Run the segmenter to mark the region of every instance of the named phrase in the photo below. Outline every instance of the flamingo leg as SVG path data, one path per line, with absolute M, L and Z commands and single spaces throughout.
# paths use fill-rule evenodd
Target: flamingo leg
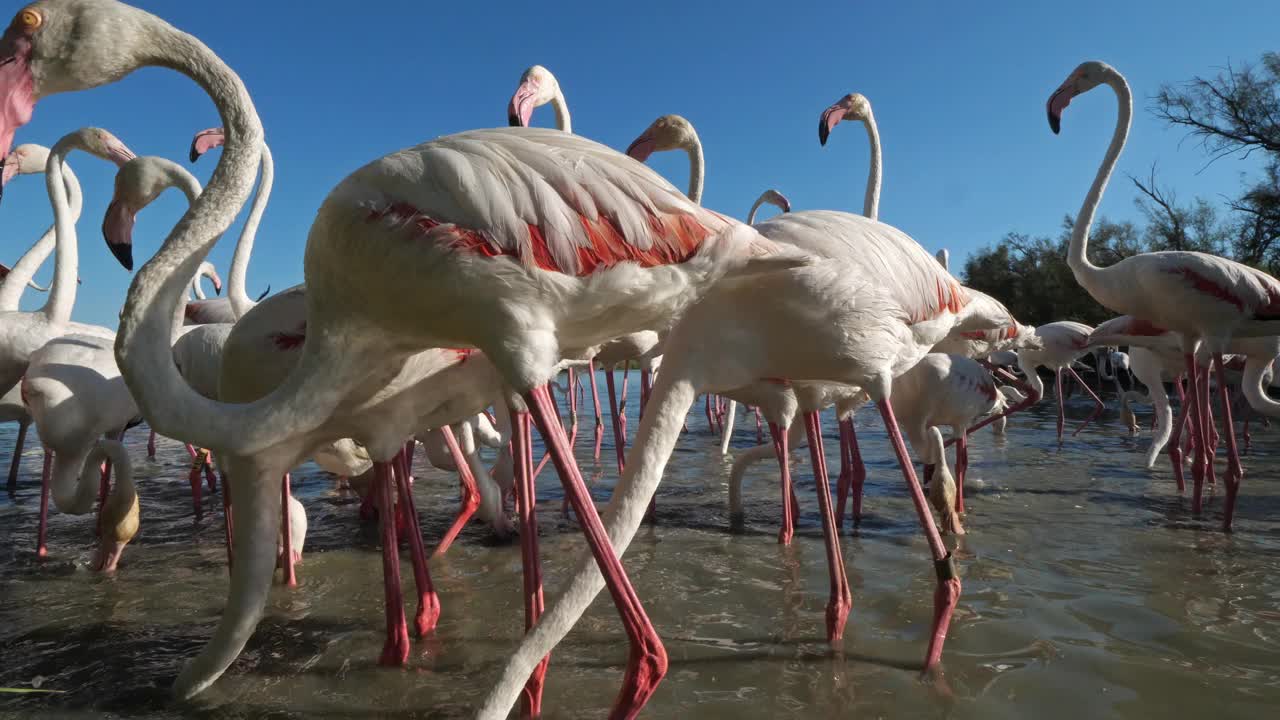
M 210 492 L 217 492 L 217 484 L 216 475 L 211 457 L 211 450 L 205 449 L 203 453 L 202 461 L 202 465 L 207 485 Z
M 956 449 L 956 478 L 957 491 L 955 508 L 957 513 L 965 514 L 964 492 L 965 477 L 968 465 L 967 434 L 963 432 L 958 437 Z
M 829 570 L 830 596 L 826 610 L 827 640 L 832 643 L 838 642 L 842 637 L 852 603 L 852 597 L 844 567 L 838 532 L 832 508 L 831 494 L 822 442 L 819 412 L 805 412 L 804 417 L 814 472 L 820 514 L 822 518 L 825 548 Z
M 555 416 L 557 423 L 563 427 L 558 405 L 556 402 L 553 387 L 553 383 L 548 383 L 546 387 L 554 409 L 555 409 Z M 544 452 L 543 456 L 533 471 L 533 478 L 535 481 L 550 459 L 550 451 L 548 447 Z
M 454 463 L 458 470 L 461 487 L 461 499 L 458 513 L 452 525 L 441 539 L 432 554 L 433 558 L 442 557 L 480 506 L 479 490 L 475 478 L 450 426 L 444 425 L 440 429 Z
M 621 414 L 616 394 L 614 373 L 611 369 L 606 375 L 606 383 L 609 403 L 612 409 L 613 419 L 614 442 L 619 476 L 624 472 L 625 432 L 620 418 Z
M 95 523 L 95 536 L 101 537 L 102 528 L 101 524 L 102 516 L 110 489 L 111 460 L 107 459 L 103 463 L 100 469 L 100 477 L 97 513 Z
M 1179 395 L 1179 414 L 1172 427 L 1171 433 L 1167 446 L 1167 450 L 1173 469 L 1179 495 L 1185 491 L 1185 487 L 1182 440 L 1181 435 L 1185 428 L 1190 414 L 1190 408 L 1186 400 L 1183 384 L 1182 376 L 1178 376 L 1174 383 Z
M 852 503 L 851 511 L 854 527 L 859 526 L 861 521 L 865 482 L 867 474 L 852 418 L 847 420 L 850 443 L 849 447 L 852 470 L 852 483 L 851 487 Z
M 378 513 L 380 524 L 383 562 L 384 596 L 387 635 L 382 653 L 378 662 L 385 666 L 403 666 L 407 661 L 409 653 L 408 629 L 403 604 L 396 520 L 394 505 L 394 491 L 393 463 L 374 462 L 375 478 L 373 492 L 378 493 Z
M 589 378 L 595 414 L 594 461 L 598 463 L 600 458 L 603 433 L 603 421 L 601 404 L 598 392 L 594 360 L 589 360 Z
M 544 599 L 541 573 L 536 512 L 536 495 L 531 466 L 524 448 L 531 443 L 530 416 L 528 412 L 512 411 L 512 442 L 516 460 L 515 477 L 516 505 L 518 510 L 525 607 L 525 625 L 526 633 L 532 628 L 544 611 Z M 549 660 L 549 655 L 538 664 L 522 691 L 522 717 L 539 717 L 541 713 L 542 690 Z
M 644 414 L 652 388 L 652 372 L 646 368 L 641 368 L 640 373 L 641 394 L 640 396 L 639 417 L 643 418 Z M 651 524 L 655 523 L 656 513 L 656 493 L 650 500 L 646 515 L 646 520 Z
M 535 388 L 523 396 L 531 409 L 535 423 L 552 445 L 553 458 L 593 554 L 620 615 L 629 639 L 631 650 L 622 688 L 610 717 L 633 718 L 645 704 L 666 672 L 667 656 L 658 634 L 646 614 L 614 550 L 563 434 L 551 421 L 552 408 L 543 388 Z
M 1026 383 L 1002 368 L 997 368 L 1008 380 L 1025 394 L 1025 399 L 1017 403 L 998 414 L 990 416 L 968 428 L 967 433 L 972 434 L 984 427 L 1001 419 L 1007 417 L 1028 407 L 1039 401 L 1039 395 Z M 957 441 L 954 437 L 945 441 L 944 446 L 949 446 Z
M 913 504 L 931 550 L 938 583 L 934 598 L 935 609 L 929 645 L 927 652 L 924 669 L 927 673 L 939 662 L 953 613 L 961 593 L 961 583 L 950 552 L 946 548 L 938 531 L 931 511 L 918 481 L 895 417 L 887 398 L 882 398 L 876 403 L 879 408 L 900 466 L 912 497 Z
M 1214 353 L 1214 360 L 1217 372 L 1219 393 L 1222 401 L 1224 430 L 1228 455 L 1228 468 L 1224 480 L 1226 491 L 1223 532 L 1231 532 L 1235 504 L 1243 472 L 1238 453 L 1230 403 L 1226 391 L 1226 372 L 1221 353 Z
M 715 428 L 715 424 L 713 415 L 712 400 L 712 395 L 707 393 L 704 397 L 704 402 L 705 414 L 709 428 L 714 432 Z
M 147 458 L 154 461 L 156 453 L 156 434 L 154 430 L 150 430 L 147 445 Z
M 1064 416 L 1063 373 L 1060 367 L 1055 372 L 1056 393 L 1058 406 L 1057 427 L 1057 436 L 1060 445 L 1063 440 Z
M 1217 486 L 1215 460 L 1220 438 L 1213 419 L 1212 396 L 1209 389 L 1209 378 L 1212 368 L 1205 368 L 1204 375 L 1203 393 L 1205 410 L 1204 419 L 1207 439 L 1208 437 L 1206 472 L 1207 481 L 1210 486 Z
M 621 390 L 619 394 L 619 401 L 617 406 L 619 423 L 620 424 L 624 448 L 627 431 L 627 420 L 625 412 L 625 406 L 628 390 L 630 362 L 628 361 L 623 363 L 623 374 Z
M 770 422 L 769 427 L 780 468 L 782 503 L 782 523 L 778 537 L 778 542 L 783 545 L 790 545 L 794 534 L 795 510 L 791 501 L 793 494 L 789 465 L 789 446 L 788 431 L 776 423 Z
M 197 519 L 202 518 L 202 490 L 200 474 L 200 458 L 196 448 L 187 442 L 185 446 L 191 460 L 191 467 L 189 471 L 188 481 L 191 488 L 193 501 L 193 510 Z
M 755 419 L 757 434 L 757 444 L 762 444 L 764 441 L 762 426 L 762 420 L 758 406 L 752 408 L 753 410 Z
M 1204 427 L 1202 423 L 1202 409 L 1200 398 L 1199 372 L 1193 353 L 1185 353 L 1185 360 L 1187 367 L 1189 382 L 1189 394 L 1191 434 L 1195 441 L 1193 461 L 1192 465 L 1193 473 L 1193 486 L 1192 509 L 1193 513 L 1198 516 L 1201 510 L 1203 482 L 1204 482 L 1203 451 L 1205 447 L 1204 438 Z
M 20 468 L 22 455 L 26 437 L 30 423 L 28 422 L 20 422 L 17 437 L 15 441 L 15 447 L 11 461 L 7 484 L 7 489 L 8 493 L 11 498 L 15 496 L 17 491 L 17 478 Z
M 37 544 L 36 554 L 38 558 L 45 558 L 48 554 L 46 542 L 47 530 L 47 522 L 51 475 L 51 467 L 53 456 L 53 452 L 47 449 L 44 452 L 42 476 L 40 507 L 40 514 L 38 523 Z
M 282 570 L 282 580 L 287 587 L 297 587 L 297 581 L 295 568 L 296 558 L 292 546 L 290 509 L 291 487 L 290 474 L 286 473 L 283 477 L 281 487 L 282 509 L 282 549 L 280 563 Z
M 834 516 L 837 528 L 843 528 L 843 520 L 850 487 L 852 483 L 852 465 L 850 457 L 848 431 L 845 420 L 838 420 L 840 470 L 836 485 L 836 492 L 837 496 Z
M 1068 367 L 1067 371 L 1095 402 L 1096 406 L 1094 411 L 1091 414 L 1072 434 L 1073 437 L 1077 435 L 1098 417 L 1105 410 L 1105 405 L 1101 399 L 1087 383 L 1081 379 L 1073 368 Z
M 439 599 L 431 579 L 414 498 L 411 486 L 412 450 L 408 448 L 391 464 L 399 495 L 399 506 L 408 522 L 409 546 L 418 598 L 418 606 L 415 616 L 415 630 L 418 637 L 423 637 L 436 627 L 441 611 Z

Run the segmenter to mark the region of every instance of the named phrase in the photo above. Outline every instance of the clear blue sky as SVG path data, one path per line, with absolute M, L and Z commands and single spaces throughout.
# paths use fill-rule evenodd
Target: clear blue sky
M 682 113 L 698 127 L 708 159 L 705 205 L 741 217 L 760 190 L 776 186 L 800 209 L 829 208 L 860 212 L 868 154 L 861 127 L 839 126 L 825 149 L 818 146 L 815 129 L 820 111 L 849 91 L 863 92 L 874 104 L 884 144 L 885 176 L 880 218 L 907 231 L 930 250 L 948 246 L 955 262 L 1011 230 L 1054 235 L 1064 214 L 1077 211 L 1115 122 L 1112 94 L 1098 90 L 1072 104 L 1057 138 L 1048 130 L 1043 106 L 1049 94 L 1082 59 L 1104 59 L 1125 73 L 1136 94 L 1136 122 L 1119 170 L 1143 174 L 1154 160 L 1183 199 L 1234 193 L 1255 164 L 1228 158 L 1197 174 L 1206 161 L 1199 148 L 1144 110 L 1162 82 L 1184 80 L 1279 48 L 1280 3 L 1182 0 L 1123 2 L 763 2 L 527 3 L 316 0 L 305 4 L 231 0 L 210 4 L 147 0 L 137 3 L 205 41 L 242 75 L 255 99 L 277 162 L 276 190 L 262 227 L 249 277 L 250 294 L 300 283 L 306 230 L 326 192 L 347 173 L 382 154 L 450 132 L 505 124 L 506 104 L 524 67 L 539 62 L 556 73 L 569 100 L 576 131 L 621 150 L 659 114 Z M 52 145 L 61 134 L 86 124 L 109 128 L 139 153 L 184 159 L 192 132 L 218 123 L 213 107 L 191 82 L 171 71 L 147 68 L 108 88 L 45 99 L 15 141 Z M 99 229 L 115 169 L 80 154 L 72 162 L 85 187 L 77 320 L 114 326 L 130 277 L 107 253 Z M 42 181 L 24 176 L 8 186 L 0 210 L 4 231 L 0 258 L 11 265 L 51 219 Z M 174 193 L 140 216 L 134 240 L 139 262 L 153 252 L 186 204 Z M 1131 186 L 1121 177 L 1104 200 L 1103 213 L 1119 219 L 1137 217 Z M 686 186 L 685 158 L 665 153 L 655 164 L 678 187 Z M 212 257 L 225 274 L 238 224 Z M 211 157 L 192 168 L 203 181 L 212 170 Z M 542 107 L 533 122 L 549 126 L 554 114 Z M 36 307 L 42 296 L 28 292 L 23 308 Z

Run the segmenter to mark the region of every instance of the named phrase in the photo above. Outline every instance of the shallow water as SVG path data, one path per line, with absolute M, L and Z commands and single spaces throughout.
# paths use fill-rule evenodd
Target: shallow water
M 671 670 L 642 716 L 750 719 L 796 717 L 1103 718 L 1268 717 L 1280 702 L 1280 489 L 1275 480 L 1280 430 L 1255 427 L 1233 535 L 1218 531 L 1221 497 L 1213 497 L 1199 521 L 1176 493 L 1165 457 L 1149 472 L 1140 466 L 1150 433 L 1128 437 L 1114 414 L 1058 447 L 1051 401 L 1010 420 L 1007 442 L 984 430 L 971 442 L 966 537 L 946 539 L 959 559 L 964 589 L 943 658 L 944 683 L 919 680 L 931 614 L 933 569 L 877 414 L 867 408 L 857 420 L 869 475 L 862 527 L 842 540 L 855 602 L 838 656 L 824 642 L 827 574 L 807 452 L 796 471 L 802 509 L 794 545 L 780 548 L 775 539 L 780 513 L 774 463 L 762 463 L 748 476 L 746 533 L 727 533 L 726 485 L 729 462 L 720 458 L 698 402 L 659 490 L 656 528 L 642 527 L 624 560 L 667 649 Z M 277 586 L 255 637 L 225 677 L 195 703 L 173 704 L 165 693 L 181 664 L 209 638 L 223 605 L 227 581 L 218 495 L 206 495 L 204 519 L 193 519 L 183 446 L 161 438 L 158 462 L 145 461 L 145 428 L 128 432 L 142 502 L 143 526 L 113 578 L 88 572 L 93 518 L 51 514 L 48 560 L 34 559 L 41 451 L 29 441 L 16 502 L 0 496 L 0 618 L 0 687 L 38 687 L 63 694 L 0 695 L 0 717 L 467 718 L 491 685 L 523 629 L 519 547 L 491 540 L 486 528 L 473 522 L 445 558 L 430 564 L 444 611 L 436 632 L 414 642 L 408 668 L 399 671 L 376 667 L 382 643 L 382 584 L 376 531 L 359 526 L 356 501 L 312 465 L 293 474 L 293 489 L 308 511 L 310 532 L 296 590 Z M 604 593 L 552 657 L 543 707 L 547 718 L 606 717 L 627 656 L 624 634 Z M 553 472 L 539 478 L 539 515 L 546 585 L 552 598 L 585 546 L 575 526 L 560 515 L 562 493 Z M 456 476 L 426 467 L 419 453 L 415 491 L 429 549 L 448 526 L 457 502 Z M 584 412 L 577 454 L 600 502 L 607 498 L 615 479 L 609 431 L 598 466 L 590 455 L 592 419 Z M 740 416 L 734 449 L 755 443 L 754 421 Z M 837 468 L 835 426 L 827 419 L 827 464 Z M 1088 405 L 1068 403 L 1068 419 L 1087 416 Z M 14 425 L 0 432 L 0 448 L 11 449 Z M 412 573 L 405 561 L 406 601 L 412 603 Z

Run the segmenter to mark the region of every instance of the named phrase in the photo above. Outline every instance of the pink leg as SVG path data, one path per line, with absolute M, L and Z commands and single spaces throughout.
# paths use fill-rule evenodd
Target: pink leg
M 441 612 L 439 599 L 431 580 L 411 485 L 411 454 L 406 450 L 392 464 L 392 469 L 399 495 L 399 506 L 408 521 L 409 545 L 418 597 L 418 606 L 415 617 L 415 629 L 418 637 L 423 637 L 436 627 Z
M 569 402 L 570 422 L 570 436 L 569 438 L 570 446 L 576 450 L 576 440 L 578 436 L 578 409 L 579 401 L 578 396 L 581 391 L 575 391 L 575 384 L 578 383 L 574 368 L 570 367 L 567 371 L 569 390 L 568 398 Z
M 611 369 L 606 375 L 606 382 L 609 402 L 612 409 L 613 421 L 614 440 L 619 476 L 624 472 L 625 432 L 621 418 L 622 414 L 619 410 L 619 405 L 615 391 L 615 381 L 614 374 Z
M 536 516 L 536 496 L 528 454 L 524 450 L 531 442 L 530 414 L 526 412 L 512 412 L 513 446 L 516 450 L 515 481 L 522 561 L 526 627 L 526 633 L 531 629 L 544 611 L 544 600 L 538 542 L 538 528 Z M 522 717 L 539 717 L 541 713 L 542 690 L 549 660 L 547 655 L 536 667 L 522 692 Z
M 837 479 L 836 490 L 837 496 L 834 513 L 836 528 L 843 528 L 843 519 L 849 492 L 852 482 L 852 464 L 850 460 L 848 429 L 844 420 L 838 420 L 840 471 Z
M 1058 407 L 1057 426 L 1057 434 L 1060 445 L 1063 440 L 1064 416 L 1063 374 L 1060 367 L 1055 373 L 1056 390 Z
M 1204 475 L 1203 469 L 1204 429 L 1202 422 L 1202 408 L 1200 398 L 1199 372 L 1193 354 L 1188 353 L 1184 355 L 1188 370 L 1190 394 L 1189 401 L 1191 409 L 1190 419 L 1191 433 L 1195 439 L 1195 446 L 1192 466 L 1193 470 L 1193 487 L 1192 510 L 1195 515 L 1199 515 L 1201 510 Z
M 47 448 L 44 453 L 41 490 L 40 513 L 38 524 L 37 551 L 37 558 L 45 558 L 48 554 L 46 542 L 47 530 L 47 521 L 51 475 L 51 465 L 54 454 Z
M 192 462 L 189 472 L 188 480 L 191 488 L 193 501 L 193 511 L 197 519 L 202 518 L 202 490 L 200 474 L 201 460 L 200 456 L 196 449 L 190 443 L 186 443 L 185 446 Z
M 386 666 L 402 666 L 407 662 L 409 651 L 408 630 L 403 604 L 394 502 L 394 483 L 392 463 L 375 462 L 374 492 L 378 493 L 378 513 L 381 530 L 384 582 L 384 598 L 386 615 L 387 637 L 378 664 Z
M 652 387 L 651 383 L 652 379 L 650 370 L 642 368 L 640 372 L 641 393 L 640 398 L 639 416 L 643 418 L 644 414 Z M 646 515 L 646 520 L 651 524 L 655 523 L 656 503 L 656 494 L 651 498 Z
M 902 468 L 918 517 L 933 555 L 938 584 L 934 597 L 935 610 L 930 641 L 924 668 L 927 673 L 939 662 L 953 612 L 961 594 L 961 584 L 951 555 L 943 543 L 909 457 L 890 404 L 886 398 L 877 401 L 899 463 Z
M 206 450 L 203 457 L 203 469 L 208 489 L 212 492 L 217 492 L 217 482 L 210 451 Z
M 589 377 L 595 414 L 594 461 L 598 463 L 600 458 L 603 433 L 603 422 L 601 405 L 597 385 L 594 360 L 589 361 Z
M 548 438 L 553 450 L 553 458 L 588 542 L 623 622 L 631 645 L 628 667 L 618 699 L 611 714 L 613 718 L 635 718 L 667 671 L 667 656 L 660 639 L 646 614 L 612 546 L 562 432 L 552 420 L 552 408 L 544 388 L 536 388 L 524 395 L 540 431 Z
M 1220 438 L 1214 422 L 1211 394 L 1209 390 L 1209 375 L 1213 370 L 1207 367 L 1204 372 L 1204 381 L 1202 389 L 1205 411 L 1204 420 L 1206 427 L 1206 437 L 1208 438 L 1206 472 L 1207 481 L 1210 486 L 1217 486 L 1215 460 Z
M 543 456 L 537 465 L 534 470 L 533 475 L 535 481 L 550 459 L 550 452 L 549 449 L 545 451 Z M 555 396 L 552 383 L 547 384 L 548 395 L 551 399 L 556 411 L 556 418 L 557 422 L 562 424 L 558 406 L 555 400 Z
M 101 528 L 102 513 L 106 503 L 110 488 L 111 461 L 108 458 L 102 465 L 100 471 L 100 479 L 98 501 L 98 507 L 95 525 L 95 536 L 101 537 L 102 527 Z
M 1103 412 L 1105 408 L 1105 404 L 1089 385 L 1080 378 L 1074 369 L 1068 367 L 1067 370 L 1077 382 L 1096 403 L 1096 407 L 1092 414 L 1072 433 L 1073 437 L 1077 435 Z
M 619 422 L 625 448 L 625 441 L 627 434 L 627 419 L 625 413 L 625 405 L 628 393 L 629 373 L 629 362 L 623 362 L 623 374 L 622 385 L 619 397 L 619 402 L 617 406 Z
M 446 425 L 439 428 L 446 443 L 454 463 L 457 468 L 461 485 L 461 501 L 459 510 L 454 522 L 442 538 L 432 554 L 432 558 L 443 556 L 461 531 L 480 506 L 479 490 L 472 472 L 451 428 Z
M 955 477 L 957 485 L 956 512 L 961 514 L 965 514 L 964 495 L 964 485 L 968 462 L 967 447 L 967 433 L 961 433 L 958 437 L 956 453 L 956 470 Z
M 861 522 L 865 480 L 867 475 L 865 465 L 860 450 L 855 428 L 850 418 L 849 423 L 851 461 L 853 470 L 851 491 L 852 499 L 852 507 L 851 511 L 854 527 L 859 526 Z
M 757 406 L 753 408 L 757 432 L 757 444 L 762 444 L 764 441 L 762 426 L 762 422 L 759 407 Z
M 967 433 L 971 435 L 982 428 L 1002 418 L 1007 417 L 1028 407 L 1038 402 L 1040 398 L 1030 386 L 1002 368 L 997 368 L 1000 374 L 1023 392 L 1026 397 L 1023 401 L 1017 403 L 998 414 L 990 416 L 974 425 L 969 427 Z M 946 447 L 956 442 L 954 437 L 945 442 Z
M 1243 473 L 1238 454 L 1230 404 L 1226 392 L 1226 376 L 1224 363 L 1220 353 L 1215 353 L 1214 362 L 1217 371 L 1219 392 L 1222 402 L 1224 430 L 1227 445 L 1228 467 L 1224 480 L 1226 491 L 1223 532 L 1231 532 L 1236 498 Z
M 778 539 L 779 544 L 787 545 L 791 543 L 794 533 L 795 510 L 792 500 L 794 496 L 789 467 L 789 443 L 787 431 L 777 424 L 770 422 L 769 426 L 781 471 L 781 485 L 783 517 Z
M 156 450 L 156 434 L 154 430 L 150 430 L 147 446 L 147 458 L 151 460 L 155 460 Z
M 290 475 L 286 473 L 283 477 L 281 490 L 282 500 L 282 551 L 280 561 L 282 572 L 282 580 L 287 587 L 297 587 L 295 564 L 297 559 L 292 546 L 290 509 L 291 489 Z
M 819 511 L 822 518 L 825 547 L 829 571 L 830 589 L 829 601 L 826 610 L 827 636 L 828 642 L 835 643 L 842 639 L 843 632 L 852 603 L 852 597 L 843 563 L 837 528 L 832 509 L 830 488 L 827 476 L 826 463 L 822 445 L 820 418 L 818 412 L 809 412 L 804 415 L 812 463 L 814 468 Z

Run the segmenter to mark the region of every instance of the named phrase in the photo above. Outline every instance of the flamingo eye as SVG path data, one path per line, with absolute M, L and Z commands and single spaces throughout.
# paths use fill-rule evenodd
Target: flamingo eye
M 17 18 L 20 25 L 27 31 L 32 31 L 40 27 L 43 22 L 43 17 L 36 9 L 28 8 L 21 11 Z

